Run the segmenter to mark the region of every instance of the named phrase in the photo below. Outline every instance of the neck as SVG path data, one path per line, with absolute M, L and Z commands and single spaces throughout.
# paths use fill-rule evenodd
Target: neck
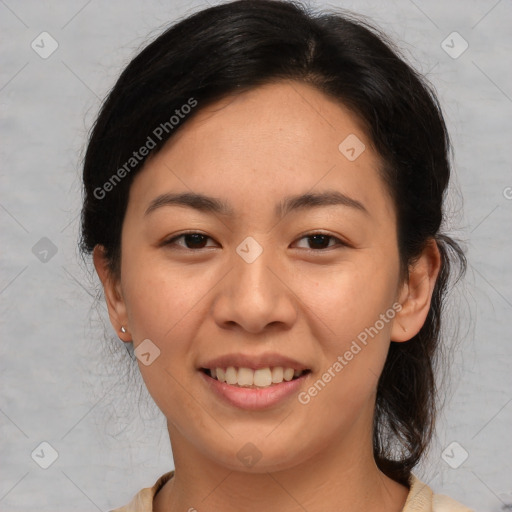
M 283 512 L 339 510 L 341 504 L 349 504 L 349 509 L 354 512 L 389 511 L 401 511 L 408 493 L 407 488 L 384 475 L 375 464 L 370 443 L 339 442 L 336 448 L 331 446 L 291 468 L 275 471 L 270 468 L 262 473 L 231 470 L 200 454 L 176 429 L 169 425 L 169 429 L 176 471 L 173 478 L 165 484 L 154 500 L 154 511 L 197 510 L 203 512 L 220 510 L 224 512 L 239 511 L 243 503 L 243 511 L 254 512 L 268 509 Z

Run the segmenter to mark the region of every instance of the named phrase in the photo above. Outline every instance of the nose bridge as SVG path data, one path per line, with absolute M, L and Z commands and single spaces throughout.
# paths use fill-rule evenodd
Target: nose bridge
M 232 270 L 228 274 L 219 290 L 219 295 L 215 301 L 214 314 L 216 321 L 224 326 L 235 323 L 248 331 L 257 332 L 265 328 L 267 324 L 279 322 L 288 326 L 296 319 L 296 309 L 290 291 L 279 278 L 278 258 L 272 253 L 272 249 L 264 247 L 252 237 L 247 237 L 237 248 L 231 259 Z
M 240 301 L 245 301 L 253 307 L 261 310 L 270 309 L 279 292 L 276 288 L 275 277 L 268 267 L 272 265 L 272 261 L 276 262 L 276 258 L 272 255 L 271 250 L 268 246 L 264 249 L 254 238 L 248 237 L 236 248 L 236 256 L 233 257 L 234 273 L 231 293 Z
M 268 267 L 276 264 L 277 260 L 276 254 L 273 253 L 273 247 L 269 237 L 258 236 L 258 240 L 251 236 L 247 236 L 236 248 L 232 258 L 232 261 L 234 273 L 242 286 L 245 282 L 246 287 L 268 293 L 271 291 L 269 287 L 273 284 L 266 282 L 271 278 L 272 274 Z
M 270 253 L 266 251 L 266 254 L 259 255 L 254 261 L 248 262 L 240 257 L 238 262 L 235 257 L 234 269 L 234 273 L 237 281 L 234 283 L 236 291 L 243 297 L 249 297 L 257 295 L 265 296 L 267 300 L 276 293 L 274 291 L 275 283 L 270 282 L 275 278 L 269 268 L 272 261 Z

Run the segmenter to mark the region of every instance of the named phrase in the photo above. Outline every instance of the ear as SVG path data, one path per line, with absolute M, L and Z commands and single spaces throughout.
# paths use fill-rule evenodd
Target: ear
M 424 324 L 430 309 L 431 300 L 434 288 L 442 263 L 439 249 L 435 240 L 430 239 L 419 258 L 409 267 L 409 276 L 401 287 L 398 300 L 402 307 L 395 316 L 391 333 L 391 341 L 398 342 L 408 341 L 418 333 Z
M 106 257 L 104 247 L 100 245 L 96 245 L 93 251 L 93 260 L 96 271 L 102 283 L 110 320 L 113 327 L 122 341 L 127 342 L 132 342 L 129 330 L 126 311 L 126 308 L 122 294 L 119 280 L 113 276 Z M 121 332 L 122 326 L 127 332 Z

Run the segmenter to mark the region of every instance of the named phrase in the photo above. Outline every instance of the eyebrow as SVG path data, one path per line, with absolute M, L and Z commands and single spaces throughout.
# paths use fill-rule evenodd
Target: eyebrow
M 275 206 L 275 215 L 281 218 L 293 211 L 330 206 L 344 206 L 369 214 L 368 210 L 361 202 L 346 195 L 338 191 L 326 191 L 317 193 L 307 193 L 291 196 L 285 198 Z M 158 209 L 165 206 L 179 206 L 192 208 L 207 213 L 212 213 L 227 216 L 234 216 L 234 209 L 226 202 L 220 199 L 197 193 L 186 192 L 188 193 L 167 193 L 160 195 L 151 201 L 144 214 L 145 216 Z

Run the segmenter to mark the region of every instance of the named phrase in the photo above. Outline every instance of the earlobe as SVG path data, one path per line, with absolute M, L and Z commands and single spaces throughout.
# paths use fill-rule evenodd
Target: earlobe
M 124 342 L 128 342 L 132 341 L 127 327 L 128 324 L 126 312 L 126 308 L 121 291 L 119 280 L 113 276 L 106 257 L 104 247 L 100 245 L 96 245 L 93 251 L 93 260 L 96 271 L 103 286 L 104 294 L 111 323 L 114 329 L 118 334 L 119 338 Z
M 402 307 L 395 317 L 391 333 L 391 341 L 400 342 L 408 341 L 419 332 L 427 318 L 436 281 L 442 264 L 440 251 L 435 240 L 431 239 L 427 244 L 421 254 L 409 268 L 409 274 L 402 286 L 398 299 Z

